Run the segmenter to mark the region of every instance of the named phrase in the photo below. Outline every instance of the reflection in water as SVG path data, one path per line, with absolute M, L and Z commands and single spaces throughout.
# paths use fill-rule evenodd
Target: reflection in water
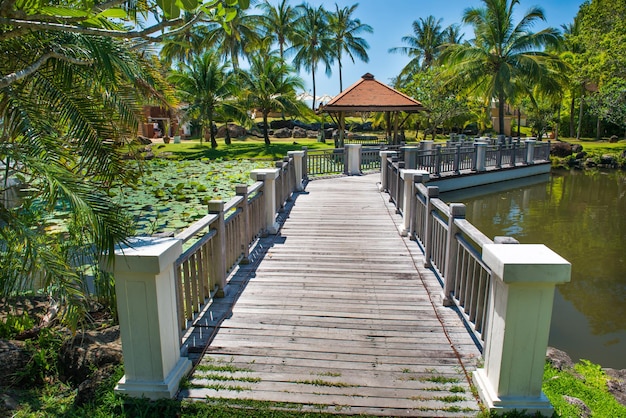
M 550 344 L 566 351 L 575 359 L 585 358 L 607 367 L 626 368 L 626 219 L 626 174 L 622 172 L 580 171 L 558 171 L 539 184 L 525 184 L 499 185 L 495 187 L 487 186 L 466 191 L 447 193 L 442 197 L 449 202 L 464 202 L 467 207 L 467 219 L 488 236 L 509 235 L 524 243 L 543 243 L 572 263 L 572 279 L 570 283 L 558 286 L 550 336 Z

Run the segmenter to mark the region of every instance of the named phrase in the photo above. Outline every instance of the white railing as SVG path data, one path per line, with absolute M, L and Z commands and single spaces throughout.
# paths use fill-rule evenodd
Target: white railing
M 114 266 L 110 267 L 115 277 L 119 319 L 124 359 L 125 374 L 116 387 L 116 391 L 133 397 L 164 398 L 174 396 L 181 380 L 191 368 L 191 362 L 180 354 L 184 340 L 191 335 L 190 327 L 195 319 L 214 298 L 223 296 L 228 282 L 229 274 L 237 264 L 248 261 L 251 247 L 260 235 L 278 233 L 278 213 L 295 191 L 302 190 L 304 151 L 289 152 L 289 157 L 277 163 L 276 168 L 253 170 L 251 176 L 255 184 L 236 186 L 236 196 L 227 202 L 211 201 L 208 208 L 209 214 L 172 238 L 137 237 L 130 240 L 130 245 L 116 249 Z
M 501 412 L 517 409 L 551 415 L 553 408 L 541 390 L 545 353 L 547 348 L 555 284 L 569 282 L 571 265 L 544 245 L 527 244 L 507 245 L 516 241 L 506 237 L 497 237 L 492 241 L 465 219 L 465 205 L 458 203 L 447 204 L 439 198 L 439 189 L 435 186 L 427 186 L 430 176 L 426 170 L 404 169 L 391 152 L 382 152 L 381 189 L 387 191 L 404 219 L 402 234 L 415 240 L 424 252 L 424 266 L 431 269 L 440 280 L 443 304 L 457 308 L 483 351 L 484 367 L 474 372 L 474 382 L 482 399 L 490 410 Z M 530 147 L 527 155 L 532 156 L 534 152 Z

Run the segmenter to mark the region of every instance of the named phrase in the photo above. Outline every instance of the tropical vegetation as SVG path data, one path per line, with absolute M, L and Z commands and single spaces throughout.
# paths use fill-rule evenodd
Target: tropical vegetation
M 346 60 L 367 62 L 372 27 L 358 18 L 358 5 L 329 8 L 281 0 L 160 0 L 156 2 L 86 2 L 70 0 L 61 3 L 8 1 L 0 6 L 0 45 L 4 58 L 0 63 L 0 295 L 5 301 L 36 288 L 59 304 L 62 322 L 74 331 L 88 323 L 90 306 L 97 301 L 115 310 L 112 278 L 93 267 L 102 254 L 111 256 L 117 244 L 122 244 L 141 226 L 158 226 L 162 218 L 131 219 L 119 192 L 148 184 L 155 198 L 187 201 L 186 192 L 212 186 L 161 179 L 145 180 L 156 164 L 131 159 L 139 126 L 147 122 L 144 111 L 148 105 L 175 112 L 180 123 L 189 123 L 199 134 L 198 156 L 234 158 L 236 147 L 227 140 L 222 148 L 214 135 L 218 124 L 238 123 L 262 134 L 265 155 L 275 156 L 277 148 L 270 140 L 270 114 L 280 118 L 315 117 L 297 98 L 305 83 L 296 73 L 297 69 L 310 73 L 312 81 L 312 110 L 317 106 L 316 76 L 321 68 L 328 74 L 335 72 L 343 89 L 342 67 Z M 483 0 L 480 6 L 466 9 L 461 23 L 471 32 L 464 36 L 459 23 L 445 27 L 437 16 L 417 16 L 408 34 L 389 50 L 409 57 L 394 86 L 422 101 L 430 111 L 406 120 L 434 136 L 440 129 L 461 131 L 472 123 L 482 132 L 504 132 L 505 118 L 524 117 L 535 135 L 566 131 L 571 138 L 626 136 L 626 3 L 606 0 L 584 1 L 574 21 L 557 28 L 532 29 L 546 20 L 540 6 L 520 14 L 520 0 Z M 84 286 L 86 276 L 96 277 L 96 294 L 91 296 Z M 167 148 L 176 157 L 180 145 L 173 144 Z M 498 122 L 492 121 L 492 106 L 497 107 Z M 211 175 L 219 177 L 223 169 L 211 168 Z M 51 224 L 49 213 L 62 214 Z M 201 193 L 199 204 L 210 197 Z M 17 181 L 19 196 L 12 196 Z

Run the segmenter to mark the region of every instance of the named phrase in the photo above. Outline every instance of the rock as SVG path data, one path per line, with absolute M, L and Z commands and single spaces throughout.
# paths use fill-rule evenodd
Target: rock
M 589 407 L 581 400 L 577 398 L 565 395 L 564 394 L 563 398 L 566 402 L 574 406 L 575 406 L 579 409 L 579 413 L 578 417 L 584 418 L 592 416 L 591 415 L 591 411 Z
M 155 158 L 156 157 L 154 153 L 151 150 L 150 152 L 146 152 L 143 156 L 143 159 L 146 160 L 151 160 Z
M 246 129 L 236 124 L 230 123 L 228 125 L 228 130 L 231 138 L 240 138 L 246 136 L 247 132 Z M 215 136 L 218 138 L 226 138 L 226 126 L 223 125 L 219 127 Z
M 334 132 L 334 128 L 328 128 L 324 129 L 324 135 L 325 139 L 332 139 L 333 137 Z
M 307 138 L 317 138 L 318 136 L 318 131 L 314 130 L 306 130 Z
M 0 397 L 1 400 L 0 405 L 0 411 L 4 409 L 6 411 L 13 411 L 18 409 L 19 405 L 19 403 L 17 399 L 16 399 L 8 393 L 3 393 Z
M 614 143 L 618 142 L 619 138 L 617 135 L 612 135 L 609 140 L 610 143 Z
M 273 136 L 277 138 L 288 138 L 292 137 L 292 132 L 290 129 L 286 128 L 283 128 L 275 130 Z
M 558 141 L 560 142 L 555 142 L 551 144 L 550 154 L 557 157 L 566 157 L 574 153 L 572 144 L 566 142 L 562 142 Z M 578 152 L 580 151 L 575 151 Z
M 574 153 L 578 153 L 582 151 L 583 151 L 583 146 L 579 144 L 573 144 L 572 146 L 571 144 L 572 152 Z
M 294 128 L 294 124 L 292 120 L 273 120 L 269 122 L 271 130 L 272 129 L 278 130 L 281 129 L 288 129 L 290 130 Z
M 144 145 L 148 145 L 152 144 L 152 140 L 149 138 L 140 135 L 137 137 L 137 141 L 141 144 Z
M 573 369 L 574 363 L 566 352 L 557 349 L 553 347 L 547 347 L 546 360 L 555 368 L 559 370 L 563 370 L 567 369 L 569 370 Z
M 599 160 L 600 165 L 610 166 L 611 167 L 616 166 L 617 162 L 614 156 L 609 154 L 605 154 L 600 157 L 600 162 Z
M 300 127 L 296 126 L 293 130 L 292 133 L 293 138 L 306 138 L 307 136 L 307 131 L 304 129 Z
M 607 386 L 609 391 L 620 404 L 626 406 L 626 369 L 616 370 L 618 369 L 603 369 L 609 378 L 607 382 Z
M 100 387 L 115 373 L 116 369 L 114 365 L 110 364 L 94 371 L 90 377 L 79 384 L 74 402 L 78 406 L 83 405 L 91 401 L 96 397 L 99 386 Z
M 591 158 L 587 158 L 585 162 L 585 167 L 589 167 L 589 168 L 598 166 L 597 165 L 596 162 Z
M 14 384 L 16 381 L 16 372 L 25 368 L 32 358 L 32 355 L 26 347 L 24 341 L 18 341 L 0 340 L 0 386 L 8 386 Z
M 93 371 L 109 365 L 121 364 L 122 360 L 122 349 L 120 335 L 119 326 L 114 326 L 101 330 L 87 331 L 79 334 L 67 340 L 60 349 L 59 358 L 59 376 L 62 382 L 78 385 L 90 377 Z
M 579 152 L 578 152 L 575 157 L 577 160 L 581 160 L 587 157 L 587 152 L 583 151 Z

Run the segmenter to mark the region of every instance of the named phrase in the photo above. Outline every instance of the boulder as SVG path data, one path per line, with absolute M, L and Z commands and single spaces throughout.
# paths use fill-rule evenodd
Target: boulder
M 616 158 L 612 155 L 608 154 L 605 154 L 600 157 L 600 162 L 599 160 L 600 165 L 609 166 L 611 167 L 616 166 L 617 162 Z
M 609 140 L 610 143 L 614 143 L 618 142 L 619 138 L 617 135 L 612 135 Z
M 307 131 L 304 129 L 300 127 L 296 126 L 293 130 L 292 133 L 293 138 L 306 138 L 307 136 Z
M 8 386 L 13 385 L 16 381 L 17 376 L 16 375 L 19 370 L 23 370 L 31 360 L 32 356 L 31 352 L 26 347 L 24 341 L 0 340 L 0 386 Z
M 152 144 L 152 140 L 149 138 L 139 135 L 137 138 L 137 142 L 142 145 L 148 145 Z
M 228 123 L 228 128 L 231 138 L 240 138 L 246 136 L 247 133 L 246 129 L 236 124 Z M 216 135 L 217 138 L 226 138 L 226 125 L 223 125 L 218 128 Z
M 570 144 L 573 153 L 578 153 L 583 151 L 583 146 L 579 144 Z
M 546 360 L 555 368 L 559 370 L 569 370 L 573 369 L 574 364 L 569 355 L 565 352 L 557 349 L 553 347 L 548 347 L 546 354 Z
M 573 151 L 572 144 L 565 142 L 553 142 L 551 146 L 550 154 L 557 157 L 566 157 L 573 154 L 575 152 L 580 152 L 578 151 Z
M 618 369 L 603 369 L 609 378 L 607 382 L 607 386 L 609 391 L 618 402 L 626 407 L 626 369 L 616 370 Z
M 273 136 L 277 138 L 288 138 L 292 137 L 292 132 L 290 129 L 286 128 L 282 128 L 280 129 L 276 129 L 274 132 Z
M 59 376 L 62 381 L 77 386 L 92 376 L 93 371 L 103 368 L 108 365 L 116 365 L 122 363 L 122 349 L 119 326 L 115 326 L 104 329 L 91 330 L 78 334 L 72 338 L 68 339 L 62 346 L 59 353 Z
M 293 129 L 294 125 L 293 121 L 291 120 L 271 120 L 269 124 L 271 129 L 277 130 L 282 129 L 289 129 L 289 130 Z
M 564 395 L 563 398 L 566 402 L 578 408 L 578 417 L 582 418 L 586 418 L 591 416 L 591 409 L 581 400 L 577 398 L 570 396 Z

